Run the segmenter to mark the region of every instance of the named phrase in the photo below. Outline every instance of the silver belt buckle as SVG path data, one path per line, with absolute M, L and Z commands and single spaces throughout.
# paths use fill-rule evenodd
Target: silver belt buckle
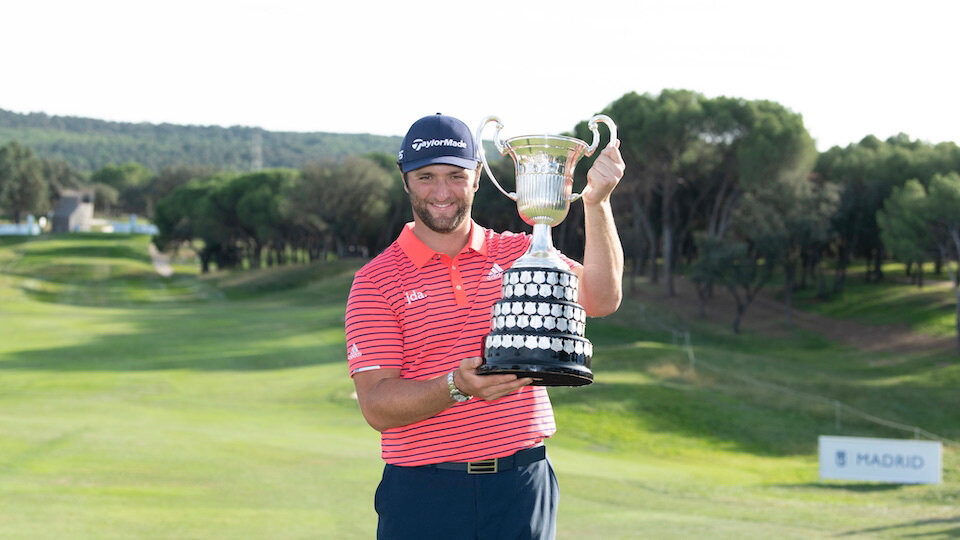
M 498 472 L 498 458 L 492 458 L 484 460 L 471 462 L 467 462 L 467 470 L 468 474 L 489 474 Z

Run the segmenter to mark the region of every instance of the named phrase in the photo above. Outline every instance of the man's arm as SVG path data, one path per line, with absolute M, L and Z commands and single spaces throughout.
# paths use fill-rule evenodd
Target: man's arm
M 378 431 L 408 425 L 431 417 L 454 405 L 446 380 L 447 374 L 428 380 L 401 379 L 402 334 L 396 315 L 377 285 L 365 275 L 358 273 L 351 288 L 345 315 L 345 331 L 348 350 L 355 350 L 350 366 L 361 411 L 368 423 Z M 490 400 L 498 399 L 532 382 L 529 378 L 519 379 L 514 375 L 478 376 L 475 369 L 482 363 L 480 358 L 462 359 L 454 373 L 454 382 L 460 391 L 477 399 Z
M 356 373 L 353 377 L 360 407 L 365 419 L 377 431 L 408 425 L 432 417 L 457 403 L 450 395 L 446 375 L 427 380 L 401 379 L 399 369 L 378 369 Z M 481 363 L 481 359 L 475 357 L 462 360 L 454 373 L 454 383 L 460 391 L 477 399 L 491 401 L 507 395 L 532 382 L 530 378 L 518 378 L 514 375 L 497 375 L 481 376 L 476 373 L 476 369 Z
M 580 277 L 579 302 L 589 316 L 604 316 L 616 312 L 622 299 L 622 279 L 624 260 L 622 247 L 613 216 L 610 200 L 610 195 L 624 174 L 624 162 L 619 151 L 620 144 L 618 139 L 613 146 L 609 146 L 602 151 L 587 174 L 589 190 L 583 197 L 585 220 L 585 244 L 584 261 Z

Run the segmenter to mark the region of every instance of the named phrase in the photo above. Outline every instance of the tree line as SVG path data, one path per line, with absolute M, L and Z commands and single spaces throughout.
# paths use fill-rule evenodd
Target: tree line
M 160 232 L 154 241 L 162 251 L 189 245 L 199 256 L 203 273 L 213 268 L 257 268 L 262 266 L 321 261 L 354 256 L 368 257 L 381 251 L 398 236 L 403 225 L 412 220 L 412 213 L 393 154 L 370 153 L 338 161 L 315 162 L 300 169 L 276 169 L 244 174 L 221 173 L 193 180 L 175 190 L 156 205 L 154 221 Z M 481 222 L 497 228 L 519 230 L 522 224 L 514 203 L 489 187 L 478 194 L 473 207 Z M 494 166 L 505 178 L 511 175 L 503 161 Z
M 922 284 L 922 262 L 935 262 L 935 272 L 956 268 L 960 249 L 947 218 L 960 216 L 960 204 L 942 204 L 960 174 L 960 148 L 953 142 L 932 144 L 900 135 L 882 141 L 871 135 L 856 143 L 818 153 L 800 115 L 775 102 L 724 97 L 710 98 L 689 90 L 664 90 L 659 95 L 627 93 L 602 110 L 617 122 L 627 171 L 612 200 L 633 276 L 645 275 L 671 295 L 676 294 L 675 276 L 681 272 L 695 284 L 702 311 L 718 289 L 725 291 L 735 299 L 734 331 L 759 291 L 777 274 L 784 276 L 788 323 L 794 289 L 814 287 L 824 297 L 842 290 L 853 260 L 869 260 L 867 280 L 883 280 L 883 261 L 893 257 L 906 263 L 912 277 Z M 104 166 L 84 178 L 98 189 L 100 205 L 152 215 L 161 232 L 155 241 L 161 249 L 190 244 L 200 256 L 203 270 L 323 260 L 331 257 L 370 256 L 385 248 L 412 217 L 392 153 L 371 152 L 340 159 L 317 160 L 300 166 L 245 174 L 200 166 L 167 167 L 155 172 L 137 163 Z M 484 180 L 474 202 L 474 219 L 495 230 L 530 230 L 518 217 L 515 205 Z M 573 204 L 568 218 L 553 230 L 556 246 L 575 258 L 583 256 L 582 205 Z M 513 163 L 507 158 L 492 161 L 497 177 L 512 186 Z M 581 189 L 592 158 L 587 158 L 576 168 L 575 189 Z M 568 133 L 588 141 L 593 137 L 584 121 Z
M 400 145 L 400 138 L 367 134 L 309 133 L 277 132 L 242 126 L 226 127 L 114 122 L 85 118 L 52 116 L 41 113 L 20 114 L 0 109 L 0 142 L 15 140 L 46 158 L 65 162 L 74 168 L 88 174 L 110 164 L 137 162 L 156 172 L 166 167 L 187 166 L 201 166 L 224 170 L 241 171 L 263 168 L 301 167 L 311 161 L 340 159 L 373 151 L 392 152 Z

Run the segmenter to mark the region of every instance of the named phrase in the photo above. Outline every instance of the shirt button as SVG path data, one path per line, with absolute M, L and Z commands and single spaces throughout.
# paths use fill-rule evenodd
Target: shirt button
M 461 290 L 462 286 L 461 288 L 461 285 L 456 285 L 456 287 L 454 287 L 458 290 Z
M 456 265 L 454 265 L 453 264 L 452 269 L 455 270 L 457 269 Z

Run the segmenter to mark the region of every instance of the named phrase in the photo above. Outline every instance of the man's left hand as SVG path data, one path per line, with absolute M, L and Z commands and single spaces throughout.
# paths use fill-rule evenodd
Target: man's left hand
M 614 145 L 608 145 L 599 155 L 587 173 L 587 177 L 589 189 L 583 196 L 584 204 L 598 204 L 608 201 L 611 193 L 623 176 L 625 165 L 619 149 L 620 141 L 616 140 Z

